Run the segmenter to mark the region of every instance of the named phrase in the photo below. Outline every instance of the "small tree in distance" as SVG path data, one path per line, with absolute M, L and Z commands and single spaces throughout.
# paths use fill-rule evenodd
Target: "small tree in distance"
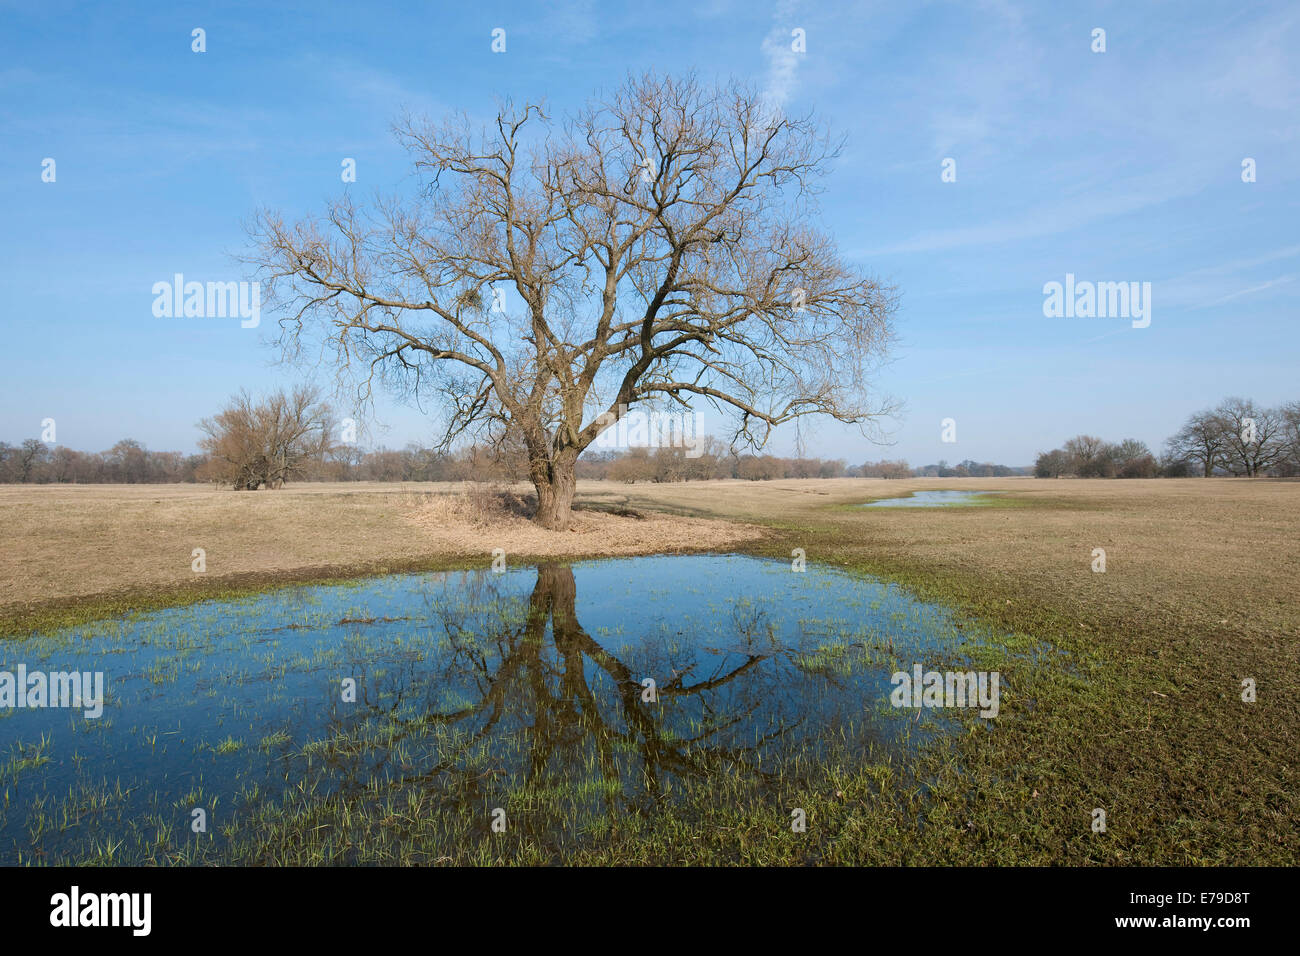
M 200 473 L 201 477 L 231 485 L 235 490 L 257 490 L 262 487 L 279 488 L 292 477 L 297 477 L 306 462 L 320 460 L 331 446 L 330 409 L 320 401 L 318 389 L 301 385 L 290 393 L 278 391 L 257 402 L 246 391 L 236 395 L 220 413 L 198 423 L 204 435 L 199 444 L 210 458 Z
M 1202 477 L 1210 477 L 1217 466 L 1223 463 L 1227 450 L 1227 425 L 1215 412 L 1207 410 L 1193 414 L 1176 434 L 1169 438 L 1166 444 L 1166 456 L 1171 459 L 1180 459 L 1199 465 Z
M 1223 464 L 1233 474 L 1254 478 L 1285 459 L 1288 450 L 1284 445 L 1285 423 L 1283 415 L 1274 409 L 1258 406 L 1252 400 L 1233 397 L 1225 400 L 1215 411 L 1216 418 L 1222 423 L 1224 445 Z

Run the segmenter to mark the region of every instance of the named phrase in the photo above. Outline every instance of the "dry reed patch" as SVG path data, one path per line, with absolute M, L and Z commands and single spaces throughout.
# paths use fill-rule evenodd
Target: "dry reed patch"
M 411 495 L 411 508 L 402 516 L 420 531 L 432 551 L 484 555 L 500 547 L 510 556 L 545 557 L 592 557 L 725 550 L 763 538 L 765 531 L 756 526 L 715 519 L 692 518 L 620 509 L 608 511 L 576 507 L 568 531 L 550 531 L 536 526 L 530 519 L 533 501 L 513 489 L 472 487 L 460 493 Z

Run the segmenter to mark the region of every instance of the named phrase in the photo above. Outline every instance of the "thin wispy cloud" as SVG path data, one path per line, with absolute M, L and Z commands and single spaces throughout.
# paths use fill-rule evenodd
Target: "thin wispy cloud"
M 1296 277 L 1295 273 L 1278 277 L 1248 288 L 1230 294 L 1207 304 L 1203 307 L 1212 307 L 1246 296 L 1250 295 L 1281 285 L 1292 282 Z
M 1199 190 L 1200 184 L 1148 180 L 1133 184 L 1118 195 L 1109 190 L 1074 196 L 1066 200 L 1035 205 L 1014 216 L 978 224 L 926 231 L 896 244 L 854 253 L 865 256 L 936 252 L 971 246 L 986 246 L 1041 238 L 1075 230 L 1100 221 L 1134 213 L 1151 206 L 1189 195 Z
M 800 25 L 793 22 L 799 6 L 798 0 L 779 0 L 773 16 L 774 25 L 762 42 L 761 49 L 767 63 L 764 97 L 770 107 L 776 109 L 783 108 L 791 97 L 796 86 L 799 63 L 803 55 L 794 51 L 792 31 Z
M 1300 245 L 1287 245 L 1256 256 L 1235 259 L 1196 269 L 1159 282 L 1161 300 L 1166 306 L 1208 308 L 1284 284 L 1295 278 L 1296 272 L 1262 281 L 1256 281 L 1243 288 L 1243 284 L 1253 280 L 1248 274 L 1260 266 L 1300 257 Z

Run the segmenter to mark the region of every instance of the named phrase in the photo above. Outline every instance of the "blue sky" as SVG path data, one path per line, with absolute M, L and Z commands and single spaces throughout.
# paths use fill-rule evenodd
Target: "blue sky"
M 792 111 L 813 110 L 849 143 L 824 184 L 823 222 L 850 260 L 900 288 L 899 341 L 879 386 L 906 403 L 884 448 L 836 425 L 805 433 L 806 451 L 852 462 L 904 456 L 914 464 L 970 458 L 1020 465 L 1079 431 L 1160 444 L 1189 413 L 1236 393 L 1270 404 L 1300 397 L 1300 7 L 1292 3 L 767 3 L 700 0 L 691 3 L 137 4 L 0 3 L 0 314 L 4 329 L 0 441 L 39 436 L 42 418 L 56 419 L 60 444 L 95 451 L 130 436 L 155 449 L 194 449 L 197 422 L 243 386 L 258 391 L 310 377 L 310 371 L 279 365 L 268 341 L 273 316 L 247 330 L 235 319 L 154 318 L 152 284 L 178 273 L 200 281 L 244 278 L 245 222 L 263 205 L 297 217 L 342 192 L 341 159 L 356 158 L 358 196 L 410 188 L 408 160 L 388 130 L 400 110 L 490 116 L 499 97 L 541 98 L 561 114 L 635 70 L 697 71 L 704 79 L 749 78 Z M 1043 286 L 1070 273 L 1082 280 L 1151 282 L 1151 326 L 1137 330 L 1124 318 L 1045 318 Z M 372 440 L 392 446 L 432 437 L 433 426 L 416 410 L 382 399 Z M 956 419 L 957 443 L 941 443 L 941 421 Z M 795 433 L 780 430 L 772 448 L 789 454 Z M 191 52 L 191 30 L 206 30 L 207 52 Z M 491 52 L 494 27 L 506 29 L 506 53 Z M 806 53 L 790 51 L 793 29 L 806 31 Z M 1243 158 L 1255 159 L 1257 181 L 1242 182 Z M 941 181 L 943 159 L 956 160 L 956 182 Z M 1094 27 L 1106 30 L 1106 52 L 1092 52 Z M 41 181 L 44 158 L 56 160 L 56 182 Z

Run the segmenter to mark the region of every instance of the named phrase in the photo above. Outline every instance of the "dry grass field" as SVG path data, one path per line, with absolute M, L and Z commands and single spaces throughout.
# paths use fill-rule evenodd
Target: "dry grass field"
M 910 771 L 928 787 L 901 792 L 880 786 L 881 767 L 827 768 L 836 785 L 793 791 L 788 799 L 825 822 L 797 843 L 773 845 L 763 808 L 692 807 L 708 835 L 606 845 L 575 862 L 816 862 L 965 864 L 1300 863 L 1300 787 L 1294 759 L 1300 720 L 1300 482 L 1257 480 L 838 480 L 651 484 L 581 483 L 574 530 L 563 534 L 539 531 L 515 513 L 487 508 L 456 485 L 300 485 L 276 492 L 238 493 L 191 486 L 0 487 L 0 622 L 8 633 L 286 583 L 385 571 L 488 563 L 493 548 L 505 548 L 510 561 L 696 550 L 741 551 L 787 559 L 796 547 L 816 561 L 894 580 L 922 599 L 943 602 L 1007 636 L 983 663 L 1003 675 L 1007 714 L 994 731 L 977 730 L 919 758 Z M 999 492 L 979 505 L 928 509 L 858 507 L 872 499 L 939 487 Z M 301 820 L 270 839 L 285 860 L 297 859 Z M 1090 813 L 1099 806 L 1109 813 L 1104 839 L 1090 830 Z M 191 572 L 191 551 L 207 551 L 207 573 Z M 1091 570 L 1096 548 L 1106 550 L 1106 573 Z M 1246 678 L 1257 684 L 1258 701 L 1241 700 Z
M 455 559 L 485 560 L 499 546 L 511 560 L 730 549 L 752 545 L 762 536 L 755 525 L 775 526 L 782 545 L 800 546 L 800 527 L 816 525 L 855 542 L 855 549 L 877 560 L 966 573 L 1107 612 L 1194 618 L 1212 629 L 1277 628 L 1295 620 L 1295 583 L 1300 580 L 1300 483 L 1230 480 L 1076 481 L 915 479 L 899 481 L 841 479 L 663 484 L 580 483 L 575 527 L 568 533 L 543 532 L 516 515 L 475 515 L 472 509 L 439 506 L 464 492 L 455 484 L 302 484 L 276 492 L 238 493 L 191 485 L 0 486 L 0 606 L 10 615 L 73 600 L 236 581 L 251 585 Z M 942 509 L 856 509 L 857 502 L 942 487 L 1003 492 L 999 507 Z M 207 569 L 201 580 L 190 568 L 193 548 L 205 550 Z M 1108 572 L 1091 573 L 1093 548 L 1106 549 Z M 818 560 L 817 548 L 809 535 L 809 560 Z
M 511 559 L 597 556 L 732 548 L 761 535 L 759 529 L 717 520 L 687 520 L 649 513 L 634 518 L 590 509 L 579 511 L 569 533 L 547 532 L 504 510 L 476 513 L 473 491 L 459 484 L 295 484 L 275 492 L 236 492 L 191 485 L 0 485 L 0 579 L 5 582 L 0 611 L 11 615 L 104 596 L 142 597 L 152 592 L 211 588 L 235 582 L 246 586 L 421 565 L 433 561 L 489 559 L 494 548 L 504 548 Z M 195 547 L 205 550 L 206 571 L 200 576 L 190 568 Z M 595 493 L 592 503 L 609 500 L 609 494 Z

